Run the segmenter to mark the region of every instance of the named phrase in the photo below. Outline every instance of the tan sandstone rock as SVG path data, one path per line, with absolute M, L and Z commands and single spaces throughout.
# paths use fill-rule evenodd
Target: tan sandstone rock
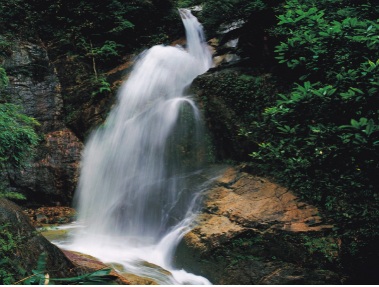
M 325 221 L 320 215 L 317 208 L 301 201 L 289 190 L 264 178 L 244 172 L 243 167 L 229 167 L 217 181 L 214 187 L 207 192 L 202 214 L 197 218 L 197 224 L 184 238 L 178 249 L 176 261 L 178 265 L 186 268 L 195 273 L 205 276 L 215 284 L 313 284 L 340 283 L 338 275 L 332 271 L 325 269 L 329 261 L 338 256 L 338 240 L 328 236 L 333 226 Z

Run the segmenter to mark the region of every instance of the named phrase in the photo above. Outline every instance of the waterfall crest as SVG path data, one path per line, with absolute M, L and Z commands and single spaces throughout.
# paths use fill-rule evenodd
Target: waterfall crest
M 203 137 L 199 112 L 193 100 L 185 94 L 185 90 L 195 77 L 209 69 L 212 63 L 210 53 L 205 41 L 201 25 L 189 10 L 179 9 L 186 30 L 187 48 L 164 46 L 155 46 L 141 54 L 128 79 L 119 90 L 117 104 L 110 114 L 104 125 L 94 132 L 88 140 L 83 154 L 80 177 L 75 199 L 79 215 L 79 221 L 84 227 L 76 236 L 71 248 L 97 257 L 107 262 L 119 261 L 129 270 L 141 274 L 141 260 L 158 264 L 172 272 L 173 279 L 153 279 L 164 284 L 209 284 L 209 280 L 183 271 L 171 270 L 170 257 L 178 242 L 188 229 L 192 219 L 197 200 L 205 183 L 194 186 L 204 154 L 202 143 Z

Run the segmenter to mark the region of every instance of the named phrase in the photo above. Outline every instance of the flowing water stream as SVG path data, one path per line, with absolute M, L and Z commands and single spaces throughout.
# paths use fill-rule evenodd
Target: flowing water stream
M 202 177 L 203 160 L 206 153 L 203 143 L 204 135 L 199 111 L 191 97 L 186 95 L 186 89 L 196 76 L 205 72 L 210 68 L 212 62 L 210 52 L 205 42 L 202 27 L 194 16 L 188 10 L 180 9 L 180 13 L 186 30 L 187 47 L 155 46 L 140 55 L 129 78 L 120 89 L 117 104 L 110 114 L 104 125 L 93 133 L 87 143 L 83 154 L 80 177 L 75 199 L 78 208 L 80 228 L 75 229 L 73 241 L 65 244 L 64 248 L 92 255 L 104 262 L 113 262 L 123 266 L 127 272 L 151 278 L 161 284 L 210 284 L 209 280 L 182 270 L 175 270 L 171 263 L 175 248 L 183 236 L 189 229 L 196 213 L 202 193 L 214 176 Z M 147 262 L 160 266 L 170 272 L 163 272 L 156 268 L 152 268 Z

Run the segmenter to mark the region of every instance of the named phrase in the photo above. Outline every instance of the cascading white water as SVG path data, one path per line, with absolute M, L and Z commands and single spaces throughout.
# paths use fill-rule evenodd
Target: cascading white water
M 193 217 L 198 198 L 205 183 L 194 185 L 204 151 L 201 144 L 202 137 L 199 111 L 191 98 L 184 95 L 185 90 L 195 77 L 207 71 L 211 65 L 211 55 L 205 42 L 201 26 L 195 17 L 187 10 L 180 9 L 180 13 L 186 30 L 187 48 L 164 46 L 155 46 L 141 55 L 127 81 L 120 89 L 117 104 L 103 126 L 93 133 L 86 145 L 82 160 L 81 173 L 76 198 L 80 221 L 85 227 L 76 234 L 73 244 L 69 248 L 93 255 L 106 262 L 119 262 L 130 272 L 153 278 L 159 283 L 168 284 L 210 284 L 207 279 L 182 271 L 174 270 L 171 264 L 171 256 L 178 242 L 188 229 Z M 162 274 L 152 274 L 143 267 L 142 261 L 154 263 L 170 271 L 174 275 L 162 278 Z

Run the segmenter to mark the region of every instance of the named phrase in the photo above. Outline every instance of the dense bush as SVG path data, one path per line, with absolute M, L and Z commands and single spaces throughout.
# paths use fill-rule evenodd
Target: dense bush
M 298 79 L 291 92 L 279 95 L 275 105 L 266 108 L 263 114 L 264 120 L 256 124 L 259 130 L 255 134 L 261 141 L 259 150 L 252 153 L 252 157 L 268 172 L 291 187 L 305 198 L 318 205 L 334 219 L 336 233 L 343 241 L 344 255 L 355 257 L 355 263 L 367 264 L 367 252 L 361 253 L 367 248 L 371 248 L 370 253 L 378 255 L 376 244 L 379 234 L 379 181 L 377 177 L 379 173 L 379 100 L 378 94 L 379 80 L 379 23 L 377 19 L 378 8 L 373 1 L 354 2 L 329 0 L 317 1 L 288 0 L 285 5 L 283 14 L 279 15 L 279 22 L 275 32 L 287 37 L 276 49 L 277 59 L 286 65 Z
M 272 97 L 270 90 L 259 89 L 253 82 L 260 78 L 252 73 L 242 78 L 249 79 L 250 85 L 235 76 L 218 76 L 215 85 L 209 80 L 202 84 L 209 94 L 205 96 L 208 100 L 222 101 L 228 112 L 233 111 L 234 115 L 217 138 L 223 140 L 222 135 L 235 138 L 228 146 L 239 140 L 231 131 L 233 127 L 250 140 L 251 159 L 257 171 L 271 176 L 291 188 L 304 199 L 317 205 L 335 224 L 335 236 L 343 240 L 340 247 L 344 269 L 368 283 L 375 282 L 375 271 L 369 261 L 379 256 L 379 250 L 376 243 L 379 237 L 379 129 L 379 23 L 378 19 L 379 9 L 374 1 L 306 0 L 268 1 L 226 1 L 206 0 L 201 15 L 206 28 L 213 34 L 229 23 L 241 19 L 246 22 L 237 33 L 240 37 L 239 48 L 247 47 L 241 54 L 257 58 L 249 63 L 255 63 L 251 70 L 274 74 L 269 84 L 276 86 L 272 92 L 281 91 Z M 268 61 L 269 65 L 259 66 L 263 54 L 256 47 L 263 44 L 263 36 L 277 43 L 273 55 L 277 63 Z M 215 118 L 225 121 L 225 115 L 213 113 Z M 252 38 L 244 38 L 248 31 Z M 273 21 L 273 12 L 277 21 Z
M 16 283 L 16 275 L 25 273 L 25 270 L 23 270 L 11 259 L 13 256 L 16 249 L 22 241 L 22 237 L 15 234 L 11 232 L 11 225 L 0 225 L 0 284 L 9 285 Z

